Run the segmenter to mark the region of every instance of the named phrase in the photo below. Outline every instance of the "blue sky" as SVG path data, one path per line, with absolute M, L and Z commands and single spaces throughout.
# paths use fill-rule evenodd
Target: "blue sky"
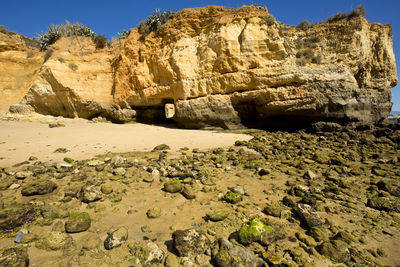
M 347 12 L 362 4 L 366 10 L 366 18 L 372 22 L 391 23 L 393 27 L 394 43 L 394 53 L 400 59 L 400 20 L 399 16 L 400 6 L 400 0 L 329 0 L 306 0 L 302 1 L 296 0 L 217 0 L 213 1 L 203 0 L 148 1 L 116 0 L 111 1 L 77 0 L 60 1 L 48 0 L 16 0 L 12 1 L 5 1 L 1 4 L 2 10 L 0 18 L 0 24 L 5 25 L 8 29 L 34 38 L 37 33 L 45 31 L 50 24 L 62 24 L 67 20 L 71 22 L 79 22 L 90 27 L 97 33 L 105 35 L 110 39 L 124 29 L 136 27 L 140 21 L 146 18 L 155 8 L 170 9 L 177 11 L 186 8 L 210 5 L 220 5 L 232 7 L 236 7 L 247 4 L 256 4 L 264 6 L 282 23 L 297 25 L 301 21 L 305 19 L 311 22 L 317 22 L 322 21 L 338 12 Z M 400 85 L 392 89 L 393 93 L 394 110 L 400 111 Z M 400 68 L 398 63 L 397 74 Z

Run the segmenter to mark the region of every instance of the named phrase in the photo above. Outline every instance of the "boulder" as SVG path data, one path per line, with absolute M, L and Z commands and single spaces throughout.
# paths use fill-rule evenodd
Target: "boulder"
M 242 247 L 233 244 L 226 239 L 222 238 L 218 240 L 219 249 L 218 247 L 218 253 L 214 256 L 214 260 L 217 266 L 222 267 L 261 267 L 266 265 L 263 260 L 253 254 L 248 250 Z
M 29 259 L 28 252 L 26 247 L 7 247 L 0 250 L 0 266 L 15 267 L 28 267 L 29 265 Z
M 29 223 L 35 220 L 37 215 L 36 209 L 33 205 L 27 204 L 15 204 L 11 206 L 0 210 L 0 230 L 6 231 L 13 230 L 22 225 L 26 223 Z
M 110 250 L 117 247 L 121 246 L 124 242 L 125 243 L 128 238 L 128 228 L 126 227 L 121 227 L 117 229 L 109 234 L 104 242 L 104 245 L 105 249 Z
M 50 180 L 43 179 L 39 179 L 27 183 L 22 186 L 21 189 L 21 194 L 24 196 L 41 195 L 48 194 L 52 192 L 57 188 L 57 184 Z
M 68 233 L 76 233 L 85 231 L 89 229 L 91 225 L 91 219 L 88 213 L 86 212 L 73 212 L 69 217 L 68 221 L 65 224 L 65 231 Z
M 211 244 L 209 239 L 203 232 L 193 229 L 188 229 L 186 230 L 178 230 L 174 232 L 172 236 L 173 240 L 173 246 L 177 252 L 180 257 L 195 257 L 196 255 L 205 254 L 206 250 L 210 249 Z

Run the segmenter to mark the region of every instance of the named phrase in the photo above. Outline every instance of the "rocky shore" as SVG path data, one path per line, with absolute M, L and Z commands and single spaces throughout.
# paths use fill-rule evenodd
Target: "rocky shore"
M 206 150 L 181 148 L 178 154 L 170 154 L 168 143 L 157 146 L 150 152 L 135 152 L 102 156 L 86 160 L 65 159 L 61 162 L 46 165 L 33 157 L 16 167 L 0 170 L 0 266 L 7 266 L 103 266 L 339 266 L 399 266 L 400 214 L 400 146 L 400 125 L 387 122 L 371 127 L 347 128 L 331 123 L 317 123 L 312 130 L 266 132 L 261 130 L 241 130 L 254 137 L 249 141 L 237 141 L 234 146 Z

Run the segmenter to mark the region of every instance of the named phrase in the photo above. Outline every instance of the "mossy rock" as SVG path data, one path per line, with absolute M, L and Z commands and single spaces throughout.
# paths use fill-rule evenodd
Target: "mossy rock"
M 350 255 L 348 250 L 348 246 L 344 241 L 338 240 L 334 240 L 331 242 L 324 242 L 319 246 L 317 248 L 320 253 L 325 256 L 329 258 L 332 262 L 339 263 L 348 263 L 350 260 Z
M 67 246 L 72 244 L 73 240 L 67 233 L 65 233 L 57 231 L 51 231 L 43 238 L 36 242 L 36 247 L 40 249 L 51 251 L 52 250 L 58 250 L 66 248 Z
M 171 180 L 173 181 L 169 181 L 165 183 L 164 184 L 164 190 L 167 192 L 172 193 L 176 193 L 181 191 L 183 187 L 183 186 L 180 180 Z
M 161 216 L 161 208 L 155 207 L 156 208 L 149 209 L 146 213 L 147 217 L 151 219 L 158 218 Z
M 256 219 L 253 219 L 248 222 L 243 224 L 239 230 L 238 233 L 240 243 L 246 245 L 256 241 L 259 241 L 261 239 L 261 235 L 264 233 L 268 234 L 274 231 L 274 228 L 270 226 L 266 225 L 260 221 Z
M 321 227 L 313 227 L 308 231 L 308 235 L 309 235 L 314 238 L 317 242 L 324 241 L 328 241 L 330 237 L 330 232 L 328 229 Z
M 207 213 L 207 218 L 211 220 L 212 221 L 216 222 L 221 221 L 225 219 L 229 216 L 229 212 L 225 210 L 217 210 Z
M 246 163 L 245 162 L 244 168 L 251 169 L 256 169 L 262 166 L 262 162 L 259 160 L 252 160 L 250 161 Z
M 111 194 L 113 191 L 113 187 L 109 185 L 102 185 L 101 188 L 101 192 L 104 194 Z
M 86 212 L 74 212 L 72 213 L 71 213 L 68 220 L 65 224 L 65 229 L 67 233 L 76 233 L 85 231 L 89 229 L 91 225 L 91 219 L 88 213 Z
M 231 191 L 229 191 L 224 195 L 223 200 L 229 203 L 235 204 L 236 203 L 240 202 L 242 199 L 242 195 L 240 193 L 236 193 Z
M 66 158 L 65 156 L 64 161 L 68 163 L 73 163 L 74 161 L 74 159 L 67 157 Z
M 386 176 L 387 172 L 383 170 L 375 168 L 373 168 L 372 171 L 373 174 L 379 176 Z

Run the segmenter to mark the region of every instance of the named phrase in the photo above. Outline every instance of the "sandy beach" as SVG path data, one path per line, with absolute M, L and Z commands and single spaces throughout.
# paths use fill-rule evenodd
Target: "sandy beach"
M 168 144 L 173 152 L 184 147 L 206 149 L 216 147 L 224 147 L 233 145 L 236 140 L 248 140 L 252 137 L 248 135 L 215 132 L 211 131 L 178 129 L 161 126 L 149 125 L 139 123 L 135 124 L 92 123 L 86 120 L 78 119 L 63 119 L 58 121 L 66 126 L 64 127 L 50 128 L 48 123 L 52 120 L 43 120 L 36 122 L 14 121 L 0 121 L 0 167 L 9 167 L 20 162 L 28 160 L 31 155 L 44 162 L 53 162 L 62 161 L 64 157 L 69 157 L 77 160 L 88 159 L 100 154 L 139 151 L 149 151 L 159 144 Z M 64 148 L 69 152 L 63 153 L 53 153 L 60 148 Z

